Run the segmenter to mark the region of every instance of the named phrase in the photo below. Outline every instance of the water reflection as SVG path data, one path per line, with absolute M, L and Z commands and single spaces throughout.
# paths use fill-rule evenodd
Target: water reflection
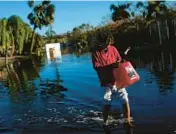
M 55 80 L 48 78 L 47 80 L 42 80 L 42 79 L 39 73 L 40 69 L 44 63 L 39 62 L 36 60 L 29 58 L 31 59 L 23 60 L 19 60 L 12 63 L 10 63 L 0 70 L 0 78 L 4 85 L 8 87 L 9 91 L 9 94 L 12 102 L 18 103 L 26 101 L 34 101 L 36 95 L 39 93 L 42 95 L 47 96 L 49 95 L 60 94 L 60 91 L 66 91 L 67 89 L 61 85 L 61 82 L 59 74 L 57 64 L 56 66 L 56 61 L 53 61 L 55 65 L 57 77 L 56 76 Z M 63 97 L 62 93 L 60 96 Z M 39 81 L 35 82 L 37 81 L 35 80 L 41 80 Z M 36 65 L 39 64 L 40 64 L 40 66 Z M 39 59 L 37 60 L 42 60 L 40 59 Z
M 28 82 L 29 78 L 26 72 L 27 71 L 24 71 L 22 67 L 21 67 L 19 62 L 17 62 L 18 65 L 16 66 L 12 64 L 10 64 L 6 66 L 8 74 L 7 79 L 7 84 L 9 91 L 10 96 L 12 101 L 14 102 L 18 102 L 20 100 L 28 96 L 34 96 L 35 94 L 35 88 L 32 84 Z M 25 97 L 23 97 L 24 95 Z
M 41 127 L 43 128 L 48 127 L 65 128 L 86 129 L 93 131 L 93 130 L 110 133 L 132 133 L 136 129 L 130 129 L 120 125 L 124 120 L 120 119 L 119 120 L 120 108 L 117 101 L 113 102 L 114 109 L 112 109 L 112 113 L 116 113 L 110 115 L 111 126 L 107 128 L 102 127 L 103 122 L 102 109 L 102 99 L 101 99 L 103 92 L 100 88 L 98 79 L 95 72 L 92 67 L 90 54 L 82 55 L 78 57 L 74 55 L 69 54 L 63 56 L 62 62 L 56 61 L 46 61 L 43 59 L 37 58 L 17 61 L 10 65 L 1 69 L 0 71 L 1 87 L 0 94 L 2 98 L 0 98 L 1 109 L 2 113 L 1 114 L 7 122 L 11 120 L 10 124 L 14 127 Z M 132 105 L 132 115 L 134 120 L 134 124 L 146 123 L 147 122 L 151 123 L 162 122 L 170 123 L 175 122 L 176 113 L 174 105 L 176 93 L 174 93 L 175 77 L 175 61 L 176 57 L 174 53 L 147 53 L 147 57 L 145 53 L 140 54 L 136 57 L 131 56 L 132 63 L 136 68 L 141 77 L 139 82 L 128 88 L 130 101 Z M 10 115 L 12 119 L 8 119 Z M 6 113 L 10 113 L 7 116 Z
M 173 53 L 169 52 L 153 53 L 151 52 L 147 53 L 149 52 L 141 54 L 140 55 L 139 57 L 132 60 L 134 65 L 137 67 L 135 68 L 146 68 L 153 74 L 155 78 L 145 81 L 148 83 L 152 83 L 155 79 L 159 87 L 159 91 L 162 93 L 167 93 L 168 91 L 172 91 L 174 85 L 175 75 L 174 77 L 176 63 L 175 62 L 176 57 Z
M 120 133 L 129 134 L 133 134 L 134 129 L 133 131 L 134 128 L 127 126 L 129 125 L 123 124 L 122 123 L 121 128 L 117 128 L 114 130 L 112 130 L 114 129 L 109 126 L 103 126 L 103 131 L 104 129 L 105 134 L 110 134 L 114 133 L 115 130 L 115 133 Z

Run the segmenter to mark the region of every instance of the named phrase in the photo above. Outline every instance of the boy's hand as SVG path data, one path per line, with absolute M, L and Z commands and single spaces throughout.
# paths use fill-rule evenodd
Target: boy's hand
M 118 61 L 112 64 L 112 65 L 114 68 L 118 68 L 120 64 L 120 61 Z

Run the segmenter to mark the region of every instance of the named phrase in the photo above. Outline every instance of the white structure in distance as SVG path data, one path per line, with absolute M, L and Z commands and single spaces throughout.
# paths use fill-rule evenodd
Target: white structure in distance
M 48 43 L 50 44 L 45 44 L 46 53 L 47 57 L 48 60 L 61 59 L 61 54 L 60 43 Z

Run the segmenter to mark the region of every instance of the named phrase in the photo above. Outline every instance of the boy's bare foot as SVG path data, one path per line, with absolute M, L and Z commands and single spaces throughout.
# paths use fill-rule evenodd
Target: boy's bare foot
M 125 123 L 129 126 L 127 127 L 135 127 L 135 125 L 131 122 L 131 118 L 127 118 L 127 123 Z
M 127 122 L 127 125 L 130 127 L 135 127 L 135 125 L 133 123 L 129 122 Z

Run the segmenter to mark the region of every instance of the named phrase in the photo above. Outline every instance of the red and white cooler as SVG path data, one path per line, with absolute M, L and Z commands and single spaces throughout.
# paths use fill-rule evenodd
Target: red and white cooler
M 138 82 L 140 78 L 138 74 L 133 67 L 129 61 L 127 61 L 120 63 L 120 64 L 118 68 L 114 68 L 113 73 L 113 74 L 115 78 L 117 87 L 122 88 L 129 86 L 137 82 L 137 80 Z

